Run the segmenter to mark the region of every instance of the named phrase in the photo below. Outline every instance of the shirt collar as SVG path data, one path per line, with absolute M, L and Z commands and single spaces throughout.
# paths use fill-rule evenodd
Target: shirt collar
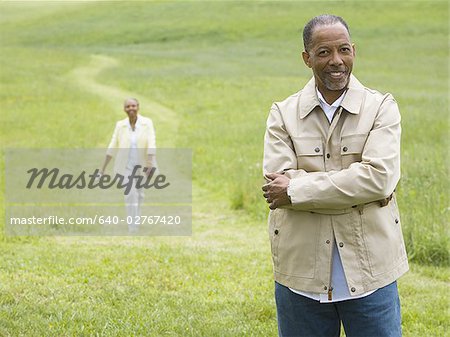
M 350 113 L 354 114 L 358 114 L 363 101 L 365 88 L 356 78 L 353 74 L 351 74 L 349 83 L 347 91 L 342 100 L 340 104 L 344 109 Z M 302 91 L 299 100 L 298 107 L 298 111 L 300 119 L 305 118 L 316 106 L 320 105 L 320 101 L 316 92 L 316 86 L 314 76 L 305 86 Z
M 331 105 L 327 103 L 320 92 L 316 86 L 316 93 L 319 100 L 320 105 L 322 106 L 324 105 L 330 108 L 336 108 L 340 106 L 343 99 L 345 95 L 346 91 L 339 96 Z

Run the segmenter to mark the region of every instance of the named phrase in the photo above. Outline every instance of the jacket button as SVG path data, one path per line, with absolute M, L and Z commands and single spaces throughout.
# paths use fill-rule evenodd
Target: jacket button
M 277 228 L 274 232 L 274 233 L 276 236 L 279 232 Z
M 321 151 L 320 150 L 319 147 L 317 147 L 313 150 L 317 153 Z
M 324 290 L 327 290 L 328 289 L 327 286 L 324 286 Z
M 356 290 L 353 286 L 351 289 L 351 292 L 355 292 Z
M 326 240 L 326 243 L 329 244 L 330 244 L 330 240 Z
M 399 221 L 396 217 L 395 222 L 397 225 L 399 222 Z
M 325 156 L 329 159 L 331 157 L 329 153 Z
M 343 148 L 343 152 L 347 152 L 348 150 L 348 149 L 345 145 Z
M 343 241 L 342 243 L 341 241 L 339 244 L 339 248 L 340 246 L 342 248 L 344 245 Z

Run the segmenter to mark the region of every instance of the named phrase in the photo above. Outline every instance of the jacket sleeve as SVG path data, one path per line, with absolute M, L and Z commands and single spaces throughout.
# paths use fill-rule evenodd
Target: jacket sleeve
M 113 135 L 107 149 L 107 155 L 114 157 L 116 153 L 119 146 L 119 141 L 118 137 L 119 129 L 119 122 L 117 122 L 114 130 Z
M 263 171 L 264 177 L 268 173 L 284 173 L 290 178 L 298 177 L 307 174 L 306 171 L 297 169 L 297 158 L 292 141 L 287 131 L 281 114 L 277 105 L 274 103 L 270 110 L 266 125 L 266 129 L 264 141 L 264 148 Z
M 289 188 L 291 196 L 292 208 L 300 210 L 327 209 L 341 209 L 386 198 L 392 194 L 400 178 L 400 138 L 401 134 L 400 115 L 396 101 L 391 95 L 387 94 L 381 104 L 376 116 L 372 129 L 369 133 L 367 140 L 363 149 L 361 162 L 355 162 L 345 169 L 339 171 L 319 172 L 304 175 L 291 179 Z

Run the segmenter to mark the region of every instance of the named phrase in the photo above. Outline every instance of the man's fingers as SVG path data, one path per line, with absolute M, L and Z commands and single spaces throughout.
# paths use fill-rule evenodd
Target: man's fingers
M 270 182 L 262 186 L 263 195 L 269 205 L 269 207 L 272 211 L 278 207 L 277 196 L 278 192 L 277 191 L 279 188 L 280 183 L 275 181 L 273 181 L 280 177 L 284 177 L 284 175 L 283 174 L 275 173 L 269 173 L 264 176 L 270 181 Z
M 265 175 L 265 176 L 271 180 L 273 180 L 280 176 L 282 176 L 282 174 L 276 173 L 269 173 Z
M 268 173 L 264 175 L 267 180 L 272 180 L 275 179 L 271 176 L 275 173 Z
M 266 180 L 270 180 L 270 182 L 269 183 L 273 181 L 274 180 L 279 177 L 284 176 L 283 174 L 277 173 L 273 172 L 275 173 L 269 173 L 265 174 L 265 176 Z
M 285 175 L 278 173 L 267 173 L 265 176 L 266 179 L 270 181 L 262 186 L 262 190 L 266 192 L 267 191 L 268 191 L 273 181 L 274 180 L 279 177 L 283 177 Z

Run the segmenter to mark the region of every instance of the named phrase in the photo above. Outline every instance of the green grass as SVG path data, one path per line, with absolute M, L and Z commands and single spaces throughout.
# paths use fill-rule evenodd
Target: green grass
M 208 207 L 195 207 L 195 234 L 190 238 L 61 238 L 4 242 L 0 249 L 3 259 L 0 277 L 0 335 L 49 336 L 136 336 L 276 336 L 276 320 L 269 249 L 263 223 L 256 231 L 254 220 L 242 212 L 234 212 L 210 203 L 220 211 L 222 216 L 212 217 Z M 413 264 L 411 273 L 400 279 L 399 284 L 403 313 L 404 336 L 444 336 L 448 327 L 447 306 L 448 270 L 437 267 L 424 267 Z
M 0 236 L 0 335 L 11 336 L 147 335 L 206 336 L 276 335 L 270 254 L 265 220 L 267 209 L 260 192 L 261 176 L 262 142 L 267 114 L 272 101 L 281 100 L 301 88 L 311 75 L 300 59 L 300 30 L 310 17 L 323 12 L 332 12 L 347 18 L 357 50 L 354 72 L 366 86 L 393 93 L 399 103 L 403 118 L 402 177 L 398 192 L 404 234 L 413 270 L 399 281 L 403 312 L 404 336 L 444 336 L 448 326 L 448 281 L 449 243 L 447 227 L 449 217 L 448 144 L 448 4 L 444 2 L 314 2 L 139 2 L 59 3 L 0 2 L 0 141 L 3 147 L 104 147 L 108 143 L 115 121 L 124 117 L 120 107 L 124 94 L 132 93 L 142 100 L 142 113 L 154 119 L 159 147 L 189 147 L 193 149 L 194 204 L 193 236 L 188 238 L 15 238 Z M 0 187 L 4 190 L 4 178 L 2 173 Z

